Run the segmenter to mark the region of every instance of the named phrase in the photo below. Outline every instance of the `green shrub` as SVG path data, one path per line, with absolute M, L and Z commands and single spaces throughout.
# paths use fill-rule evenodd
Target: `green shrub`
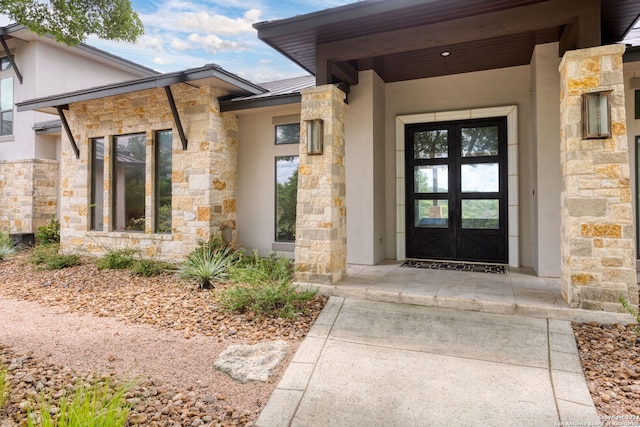
M 57 414 L 52 416 L 51 412 L 52 402 L 41 396 L 37 402 L 35 411 L 29 409 L 27 418 L 29 427 L 35 426 L 50 427 L 118 427 L 126 425 L 130 407 L 125 398 L 127 392 L 131 389 L 131 385 L 112 387 L 109 382 L 105 382 L 88 385 L 80 382 L 74 388 L 74 392 L 70 395 L 66 393 L 62 395 L 56 405 L 58 409 Z
M 63 254 L 59 253 L 59 244 L 37 244 L 34 248 L 30 257 L 29 260 L 32 264 L 38 265 L 47 270 L 57 270 L 81 264 L 81 260 L 79 256 L 74 254 Z
M 265 283 L 287 283 L 291 281 L 293 272 L 293 266 L 290 260 L 284 257 L 273 254 L 267 258 L 258 256 L 257 251 L 253 250 L 253 256 L 247 257 L 241 256 L 238 263 L 231 267 L 229 272 L 231 280 L 236 283 L 256 284 Z
M 288 318 L 295 317 L 297 313 L 304 311 L 304 307 L 299 303 L 313 299 L 317 293 L 318 290 L 298 292 L 290 282 L 280 282 L 278 283 L 264 283 L 260 284 L 256 283 L 244 285 L 242 284 L 236 284 L 221 291 L 216 297 L 217 301 L 223 309 L 234 312 L 241 312 L 252 311 L 269 316 L 276 315 L 279 317 Z
M 74 254 L 58 254 L 57 256 L 51 259 L 45 263 L 44 268 L 48 270 L 57 270 L 79 265 L 81 264 L 81 260 L 79 256 Z
M 237 259 L 237 252 L 234 252 L 231 247 L 227 246 L 222 247 L 214 241 L 210 242 L 200 242 L 199 246 L 190 253 L 185 261 L 180 264 L 179 271 L 180 276 L 187 279 L 196 281 L 201 289 L 210 289 L 214 287 L 212 282 L 223 280 L 227 278 L 229 269 Z
M 132 267 L 135 261 L 136 250 L 132 249 L 107 249 L 106 254 L 96 260 L 96 265 L 100 270 L 111 269 L 127 269 Z
M 131 267 L 131 270 L 133 274 L 142 276 L 147 277 L 156 276 L 173 267 L 169 264 L 151 259 L 140 259 L 135 261 Z
M 52 218 L 49 224 L 45 226 L 39 226 L 36 235 L 36 239 L 37 243 L 46 245 L 60 243 L 60 222 Z
M 7 377 L 7 369 L 3 366 L 0 365 L 0 411 L 1 411 L 8 397 L 9 393 L 9 383 Z
M 14 241 L 12 237 L 7 233 L 0 231 L 0 261 L 2 261 L 8 257 L 16 252 L 16 246 Z

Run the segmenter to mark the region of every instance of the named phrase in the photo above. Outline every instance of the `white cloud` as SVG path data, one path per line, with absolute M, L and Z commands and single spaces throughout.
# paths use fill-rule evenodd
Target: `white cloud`
M 191 44 L 186 42 L 183 40 L 177 38 L 173 38 L 170 44 L 171 48 L 178 51 L 182 51 L 186 50 L 191 49 L 193 48 Z
M 161 37 L 157 35 L 151 36 L 146 34 L 140 38 L 135 44 L 138 47 L 143 50 L 162 51 L 164 50 L 164 42 Z
M 259 62 L 259 64 L 268 64 L 273 62 L 273 59 L 261 59 L 257 62 Z
M 146 28 L 155 28 L 175 32 L 193 32 L 214 33 L 220 35 L 236 35 L 255 32 L 251 24 L 259 21 L 263 11 L 257 9 L 246 10 L 242 16 L 236 17 L 229 16 L 205 9 L 202 5 L 196 9 L 193 4 L 181 2 L 164 2 L 153 14 L 139 14 Z
M 242 50 L 247 47 L 242 43 L 228 40 L 224 40 L 214 34 L 202 35 L 195 33 L 188 36 L 188 40 L 194 44 L 212 54 L 223 51 L 233 51 Z
M 160 65 L 165 65 L 172 64 L 174 61 L 172 59 L 168 58 L 158 57 L 154 57 L 153 59 L 153 63 Z

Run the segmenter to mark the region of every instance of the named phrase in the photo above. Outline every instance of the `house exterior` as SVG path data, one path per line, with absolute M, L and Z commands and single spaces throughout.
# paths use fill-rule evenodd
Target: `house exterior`
M 31 234 L 58 215 L 58 201 L 59 173 L 58 162 L 60 150 L 59 139 L 60 124 L 57 113 L 52 115 L 34 111 L 16 112 L 14 105 L 24 100 L 128 79 L 157 74 L 155 71 L 86 45 L 71 47 L 57 43 L 52 38 L 38 36 L 22 26 L 16 24 L 0 28 L 1 51 L 0 90 L 1 100 L 0 110 L 0 204 L 0 229 L 17 234 Z M 35 123 L 41 123 L 38 129 L 34 129 Z
M 518 2 L 458 0 L 370 0 L 292 18 L 256 24 L 258 37 L 309 71 L 313 77 L 255 85 L 214 66 L 19 102 L 17 111 L 49 111 L 66 104 L 70 133 L 61 137 L 61 199 L 62 249 L 98 252 L 105 247 L 129 244 L 156 258 L 183 258 L 199 241 L 217 235 L 265 254 L 274 251 L 295 258 L 298 282 L 326 284 L 345 278 L 347 263 L 374 265 L 386 259 L 426 258 L 498 263 L 532 268 L 540 276 L 561 277 L 563 295 L 572 307 L 618 312 L 620 294 L 637 305 L 636 250 L 637 206 L 636 160 L 640 134 L 639 51 L 619 43 L 639 17 L 640 3 L 636 0 L 523 0 Z M 126 188 L 144 188 L 144 200 L 128 218 Z M 144 163 L 143 178 L 127 177 L 121 155 Z M 145 141 L 136 158 L 130 138 Z M 170 154 L 162 154 L 162 140 L 171 140 Z M 291 220 L 291 194 L 295 194 L 296 218 Z

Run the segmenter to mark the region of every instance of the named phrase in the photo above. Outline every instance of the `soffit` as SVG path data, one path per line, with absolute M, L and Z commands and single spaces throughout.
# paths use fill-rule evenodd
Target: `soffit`
M 553 17 L 555 8 L 564 3 L 576 6 L 576 16 L 581 13 L 580 2 L 572 0 L 494 0 L 369 0 L 283 20 L 255 24 L 259 38 L 297 63 L 310 72 L 316 74 L 316 45 L 364 39 L 368 36 L 436 24 L 465 22 L 474 17 L 491 16 L 497 12 L 514 11 L 534 5 L 547 11 L 547 16 Z M 372 52 L 368 57 L 347 59 L 347 63 L 356 70 L 374 69 L 387 82 L 528 64 L 536 44 L 559 41 L 566 22 L 560 22 L 549 19 L 546 27 L 534 18 L 516 31 L 502 36 L 491 35 L 485 38 L 479 32 L 473 40 L 467 40 L 463 43 L 443 44 L 429 48 L 389 54 L 384 51 L 384 46 L 376 53 L 374 45 L 366 48 Z M 640 10 L 640 0 L 604 0 L 601 6 L 602 42 L 606 44 L 620 41 L 638 17 Z M 439 54 L 446 50 L 452 53 L 445 59 Z M 411 30 L 405 32 L 407 42 L 411 42 Z M 433 44 L 437 44 L 439 33 L 433 33 Z M 468 28 L 460 28 L 459 32 L 472 31 Z M 496 22 L 494 26 L 499 27 L 503 22 Z M 455 26 L 447 31 L 456 32 Z

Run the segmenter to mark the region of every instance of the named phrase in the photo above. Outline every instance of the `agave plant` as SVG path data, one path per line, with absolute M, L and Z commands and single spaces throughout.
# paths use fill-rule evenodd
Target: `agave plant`
M 9 234 L 4 232 L 0 231 L 0 261 L 4 260 L 8 256 L 16 252 L 16 247 L 15 243 Z
M 237 252 L 233 251 L 231 247 L 218 247 L 208 242 L 202 244 L 188 255 L 187 259 L 180 265 L 179 272 L 180 276 L 187 279 L 196 281 L 201 289 L 214 289 L 213 282 L 223 280 L 228 278 L 228 271 L 237 258 Z

